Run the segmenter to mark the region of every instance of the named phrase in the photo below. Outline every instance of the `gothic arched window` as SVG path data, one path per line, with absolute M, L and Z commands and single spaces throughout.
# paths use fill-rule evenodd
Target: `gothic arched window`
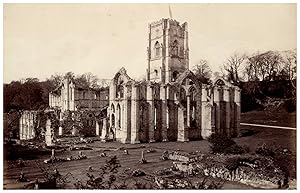
M 124 82 L 120 77 L 116 86 L 116 98 L 123 98 L 124 96 L 124 91 L 123 82 Z
M 155 56 L 158 57 L 160 56 L 160 46 L 158 40 L 155 44 L 154 49 L 155 47 Z
M 175 40 L 172 45 L 172 56 L 178 56 L 178 44 L 177 40 Z
M 158 70 L 154 70 L 155 76 L 158 76 Z
M 177 70 L 176 72 L 175 70 L 172 74 L 172 82 L 176 81 L 178 74 Z

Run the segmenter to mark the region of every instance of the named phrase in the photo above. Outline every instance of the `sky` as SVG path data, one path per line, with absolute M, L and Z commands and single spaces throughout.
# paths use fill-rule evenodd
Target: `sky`
M 102 79 L 111 79 L 121 67 L 125 67 L 132 78 L 138 78 L 145 76 L 147 64 L 146 54 L 147 44 L 148 23 L 164 18 L 169 18 L 169 5 L 172 11 L 172 17 L 181 23 L 188 22 L 190 58 L 190 68 L 202 59 L 207 59 L 213 71 L 220 71 L 223 62 L 234 52 L 251 54 L 260 51 L 276 50 L 281 51 L 295 49 L 297 45 L 296 40 L 296 4 L 3 4 L 4 13 L 3 78 L 4 83 L 8 83 L 14 80 L 19 80 L 23 78 L 34 77 L 44 80 L 54 74 L 71 71 L 77 74 L 91 72 Z

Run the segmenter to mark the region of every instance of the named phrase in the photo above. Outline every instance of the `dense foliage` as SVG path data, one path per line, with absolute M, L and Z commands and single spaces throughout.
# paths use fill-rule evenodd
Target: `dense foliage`
M 108 85 L 107 80 L 104 79 L 100 80 L 94 75 L 91 73 L 87 73 L 80 75 L 76 75 L 72 72 L 69 72 L 64 75 L 58 74 L 53 75 L 45 81 L 41 81 L 36 78 L 28 78 L 16 81 L 13 81 L 8 84 L 4 84 L 3 90 L 4 94 L 4 113 L 6 113 L 17 110 L 43 110 L 48 106 L 49 102 L 48 95 L 49 97 L 49 92 L 53 90 L 60 85 L 61 81 L 65 78 L 70 78 L 74 80 L 75 84 L 81 87 L 89 87 L 94 88 L 107 87 Z
M 233 154 L 239 154 L 248 153 L 249 151 L 249 147 L 245 146 L 243 147 L 238 145 L 234 140 L 230 138 L 226 135 L 218 134 L 212 134 L 208 139 L 211 145 L 211 149 L 212 153 L 216 153 Z

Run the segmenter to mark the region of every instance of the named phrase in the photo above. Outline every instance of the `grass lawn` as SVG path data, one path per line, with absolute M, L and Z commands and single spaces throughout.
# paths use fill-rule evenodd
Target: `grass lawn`
M 88 179 L 86 174 L 89 166 L 91 166 L 96 170 L 105 163 L 106 157 L 100 157 L 100 153 L 105 151 L 108 156 L 112 156 L 117 155 L 123 170 L 129 168 L 141 169 L 150 174 L 158 170 L 172 166 L 172 161 L 161 161 L 159 158 L 165 150 L 172 151 L 183 151 L 188 152 L 199 151 L 203 153 L 209 153 L 210 149 L 210 145 L 207 140 L 198 140 L 200 141 L 180 142 L 168 142 L 158 143 L 136 144 L 124 144 L 113 142 L 104 143 L 97 141 L 88 145 L 94 150 L 82 150 L 83 154 L 87 155 L 89 159 L 58 163 L 55 165 L 63 176 L 70 172 L 74 178 L 69 179 L 71 182 L 67 188 L 74 188 L 71 183 L 75 182 L 75 178 L 85 181 Z M 293 155 L 286 159 L 292 159 L 292 164 L 289 166 L 291 175 L 294 178 L 296 174 L 296 130 L 286 130 L 273 128 L 269 128 L 245 126 L 241 126 L 241 133 L 246 135 L 233 139 L 240 145 L 245 145 L 249 146 L 251 152 L 255 153 L 255 148 L 264 143 L 270 146 L 286 148 L 290 150 Z M 4 160 L 4 171 L 3 175 L 4 179 L 3 184 L 4 188 L 20 188 L 25 184 L 16 183 L 16 180 L 19 176 L 21 171 L 25 172 L 26 177 L 32 180 L 43 177 L 41 171 L 37 166 L 37 164 L 48 166 L 42 162 L 50 157 L 50 152 L 49 155 L 40 155 L 34 160 L 25 159 L 25 168 L 14 167 L 14 161 Z M 242 113 L 241 122 L 295 127 L 296 113 L 289 114 L 287 113 L 269 113 L 256 111 L 254 112 Z M 249 189 L 251 187 L 235 182 L 225 182 L 223 189 Z M 141 157 L 141 152 L 146 149 L 155 149 L 154 153 L 146 153 L 145 157 L 149 163 L 140 165 L 138 162 Z M 69 157 L 78 155 L 78 151 L 66 151 L 56 153 L 56 157 Z M 124 155 L 122 148 L 128 149 L 129 155 Z M 53 167 L 48 169 L 53 170 Z
M 292 127 L 296 128 L 296 112 L 289 113 L 285 111 L 269 112 L 271 111 L 252 111 L 250 112 L 242 113 L 241 116 L 241 122 L 244 123 L 251 123 L 269 125 L 279 126 Z

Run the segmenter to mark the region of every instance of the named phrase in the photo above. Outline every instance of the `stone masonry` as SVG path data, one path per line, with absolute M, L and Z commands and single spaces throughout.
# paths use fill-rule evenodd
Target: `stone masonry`
M 219 77 L 210 85 L 199 82 L 195 75 L 189 69 L 189 56 L 187 23 L 180 25 L 177 21 L 170 19 L 163 19 L 149 25 L 149 37 L 147 79 L 144 81 L 136 81 L 129 77 L 124 67 L 115 75 L 111 82 L 109 90 L 109 96 L 110 100 L 108 110 L 109 122 L 107 130 L 113 140 L 119 141 L 123 143 L 132 143 L 166 141 L 186 141 L 207 138 L 213 133 L 225 134 L 229 136 L 237 136 L 239 132 L 240 114 L 240 89 Z

